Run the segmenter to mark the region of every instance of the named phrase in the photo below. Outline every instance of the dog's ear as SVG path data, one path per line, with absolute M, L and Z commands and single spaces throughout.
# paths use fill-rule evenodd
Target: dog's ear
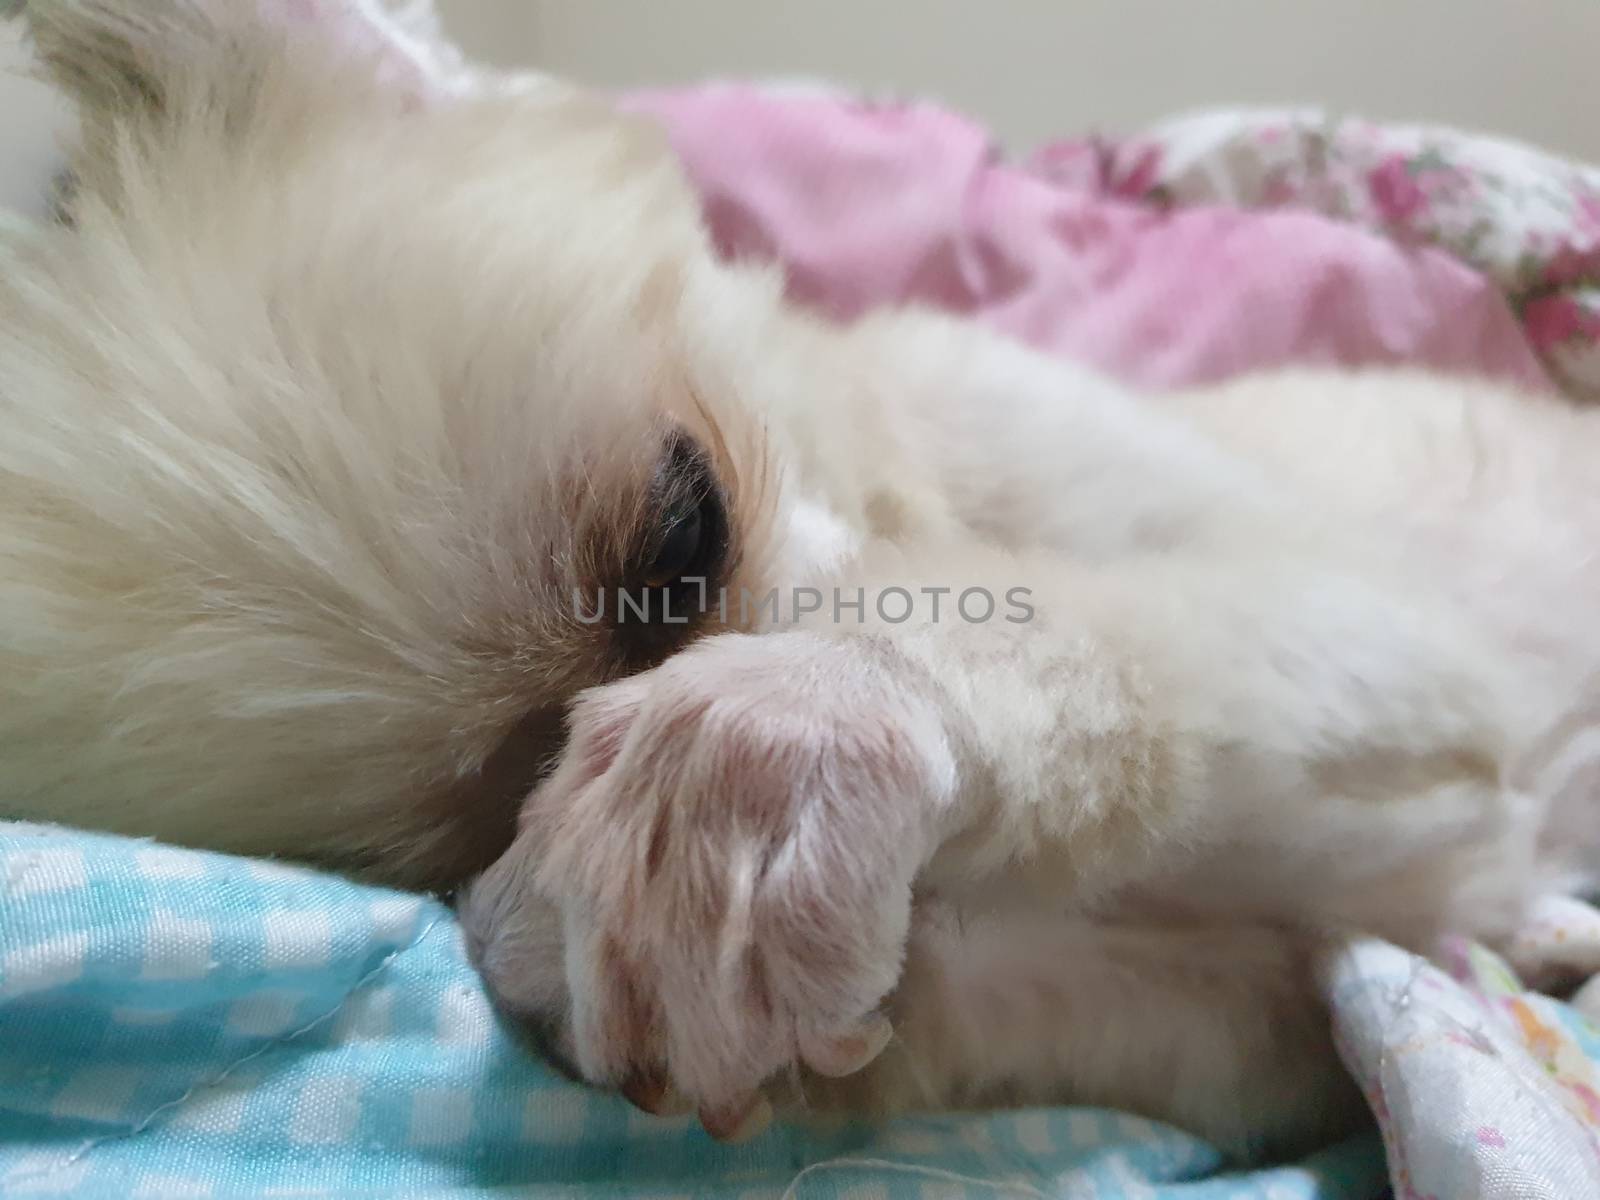
M 444 88 L 460 69 L 459 60 L 439 36 L 429 0 L 407 0 L 401 5 L 382 0 L 0 0 L 0 16 L 20 14 L 49 76 L 76 100 L 87 119 L 158 115 L 180 101 L 191 112 L 196 105 L 228 115 L 257 101 L 261 80 L 273 69 L 291 75 L 297 66 L 320 70 L 334 67 L 367 74 L 392 89 L 398 100 L 413 104 Z

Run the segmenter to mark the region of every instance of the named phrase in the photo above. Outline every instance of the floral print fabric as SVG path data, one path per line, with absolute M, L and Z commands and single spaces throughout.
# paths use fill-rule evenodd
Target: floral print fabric
M 1342 1055 L 1361 1085 L 1382 1127 L 1397 1200 L 1527 1200 L 1600 1196 L 1600 1035 L 1585 1013 L 1596 1011 L 1596 984 L 1588 983 L 1567 1004 L 1528 990 L 1508 961 L 1475 944 L 1457 941 L 1444 947 L 1436 966 L 1379 941 L 1357 941 L 1338 950 L 1326 967 L 1326 986 Z M 1509 953 L 1531 980 L 1591 976 L 1600 962 L 1600 911 L 1576 901 L 1552 898 L 1541 905 Z
M 1223 204 L 1249 209 L 1292 208 L 1314 211 L 1405 242 L 1439 247 L 1481 271 L 1501 289 L 1553 376 L 1576 398 L 1600 402 L 1600 170 L 1512 142 L 1442 128 L 1380 124 L 1304 110 L 1215 112 L 1174 119 L 1128 141 L 1070 140 L 1048 146 L 1033 160 L 1035 169 L 1053 178 L 1085 184 L 1125 199 L 1174 205 Z

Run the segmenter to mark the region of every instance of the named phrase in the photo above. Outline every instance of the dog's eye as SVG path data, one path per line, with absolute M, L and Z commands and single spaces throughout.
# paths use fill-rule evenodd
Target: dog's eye
M 702 451 L 689 440 L 681 439 L 674 443 L 663 472 L 663 509 L 642 575 L 646 587 L 667 588 L 686 578 L 708 578 L 715 573 L 725 555 L 728 530 L 722 493 Z
M 667 587 L 688 575 L 694 575 L 694 564 L 702 557 L 707 523 L 703 510 L 705 501 L 687 510 L 673 514 L 660 539 L 656 552 L 645 573 L 646 584 L 651 587 Z

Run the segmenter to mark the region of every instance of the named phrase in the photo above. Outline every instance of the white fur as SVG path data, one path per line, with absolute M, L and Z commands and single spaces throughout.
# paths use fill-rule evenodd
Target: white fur
M 881 1004 L 900 1030 L 896 1046 L 851 1080 L 804 1082 L 811 1102 L 876 1107 L 1076 1098 L 1173 1118 L 1235 1145 L 1281 1147 L 1348 1124 L 1358 1109 L 1332 1054 L 1311 981 L 1324 938 L 1354 927 L 1424 949 L 1441 930 L 1503 938 L 1532 893 L 1596 867 L 1589 730 L 1599 652 L 1595 417 L 1487 385 L 1401 374 L 1276 376 L 1177 398 L 1145 398 L 949 319 L 889 312 L 840 330 L 787 308 L 774 273 L 717 266 L 660 137 L 544 80 L 498 88 L 372 6 L 320 0 L 32 0 L 36 42 L 86 118 L 72 226 L 8 236 L 0 263 L 0 812 L 318 861 L 404 884 L 454 884 L 510 846 L 468 896 L 463 915 L 489 986 L 592 1080 L 672 1082 L 725 1134 L 747 1125 L 754 1091 L 798 1062 L 832 1077 L 878 1050 L 869 1015 Z M 570 588 L 615 568 L 646 512 L 639 498 L 669 425 L 714 448 L 740 548 L 736 585 L 1031 589 L 1034 621 L 833 623 L 829 612 L 672 646 L 625 679 L 616 645 L 571 620 Z M 511 827 L 510 815 L 573 698 L 566 754 Z

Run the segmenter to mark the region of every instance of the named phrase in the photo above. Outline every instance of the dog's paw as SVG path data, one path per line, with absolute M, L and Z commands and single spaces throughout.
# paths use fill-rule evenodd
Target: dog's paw
M 620 1088 L 643 1108 L 660 1109 L 674 1091 L 696 1107 L 709 1132 L 730 1139 L 758 1131 L 769 1111 L 759 1089 L 773 1075 L 799 1063 L 833 1077 L 859 1071 L 881 1051 L 891 1031 L 876 1009 L 898 981 L 910 915 L 912 878 L 930 853 L 955 774 L 949 749 L 933 710 L 894 686 L 855 644 L 798 634 L 711 638 L 642 676 L 587 694 L 575 708 L 563 763 L 529 800 L 517 846 L 475 888 L 464 909 L 484 975 L 511 1008 L 548 1007 L 548 991 L 517 977 L 537 967 L 515 941 L 534 937 L 529 905 L 559 916 L 569 1014 L 562 1045 L 580 1073 L 591 1082 Z

